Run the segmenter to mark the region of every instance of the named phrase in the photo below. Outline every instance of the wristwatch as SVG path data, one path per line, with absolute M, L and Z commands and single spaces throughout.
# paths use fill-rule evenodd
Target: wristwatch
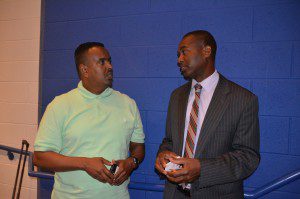
M 134 157 L 132 157 L 133 159 L 133 163 L 134 163 L 136 168 L 138 168 L 139 164 L 139 162 L 138 158 Z

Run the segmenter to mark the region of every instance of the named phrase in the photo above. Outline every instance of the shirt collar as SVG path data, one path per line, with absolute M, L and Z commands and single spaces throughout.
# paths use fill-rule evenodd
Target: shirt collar
M 202 90 L 204 90 L 210 92 L 218 82 L 219 78 L 219 75 L 216 69 L 213 74 L 208 77 L 201 82 L 197 82 L 194 78 L 192 81 L 192 88 L 194 88 L 195 84 L 200 83 L 201 87 L 202 85 Z
M 107 97 L 112 94 L 113 89 L 109 87 L 103 91 L 103 92 L 98 95 L 97 95 L 93 93 L 92 93 L 85 88 L 84 87 L 82 83 L 82 82 L 81 80 L 78 84 L 78 87 L 77 87 L 81 95 L 87 98 L 92 99 L 99 98 L 103 98 Z

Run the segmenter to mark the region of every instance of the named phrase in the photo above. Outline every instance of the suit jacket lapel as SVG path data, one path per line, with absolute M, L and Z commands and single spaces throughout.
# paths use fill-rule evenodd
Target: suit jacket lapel
M 200 135 L 198 140 L 197 147 L 195 153 L 195 157 L 199 157 L 200 154 L 204 147 L 206 141 L 210 134 L 214 133 L 214 131 L 222 117 L 222 116 L 228 105 L 228 101 L 226 101 L 226 97 L 227 95 L 230 91 L 229 89 L 227 80 L 220 74 L 220 78 L 214 93 L 207 111 L 201 128 Z
M 179 142 L 180 144 L 178 150 L 180 151 L 177 151 L 178 155 L 181 155 L 183 144 L 184 134 L 185 122 L 187 105 L 190 91 L 191 87 L 191 82 L 188 82 L 183 88 L 181 93 L 180 94 L 178 104 L 178 124 Z

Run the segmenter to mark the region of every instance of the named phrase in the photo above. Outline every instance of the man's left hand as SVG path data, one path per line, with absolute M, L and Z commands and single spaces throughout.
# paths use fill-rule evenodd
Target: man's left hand
M 167 172 L 167 176 L 168 180 L 172 181 L 172 182 L 180 184 L 181 183 L 185 183 L 192 182 L 200 177 L 200 161 L 199 159 L 187 158 L 172 158 L 169 160 L 173 163 L 182 165 L 182 168 L 179 170 L 174 170 Z
M 118 185 L 120 185 L 129 178 L 129 177 L 131 173 L 134 170 L 135 166 L 132 157 L 130 157 L 124 160 L 119 160 L 115 161 L 119 168 L 115 174 L 114 180 L 114 185 L 120 186 Z

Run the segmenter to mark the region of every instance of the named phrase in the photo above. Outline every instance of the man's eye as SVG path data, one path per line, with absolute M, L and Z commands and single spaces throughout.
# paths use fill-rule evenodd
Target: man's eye
M 101 65 L 105 65 L 105 62 L 107 62 L 111 64 L 112 62 L 111 58 L 105 59 L 107 58 L 101 58 L 103 59 L 99 59 L 98 63 Z
M 100 65 L 104 65 L 105 63 L 105 59 L 100 59 L 99 62 Z

